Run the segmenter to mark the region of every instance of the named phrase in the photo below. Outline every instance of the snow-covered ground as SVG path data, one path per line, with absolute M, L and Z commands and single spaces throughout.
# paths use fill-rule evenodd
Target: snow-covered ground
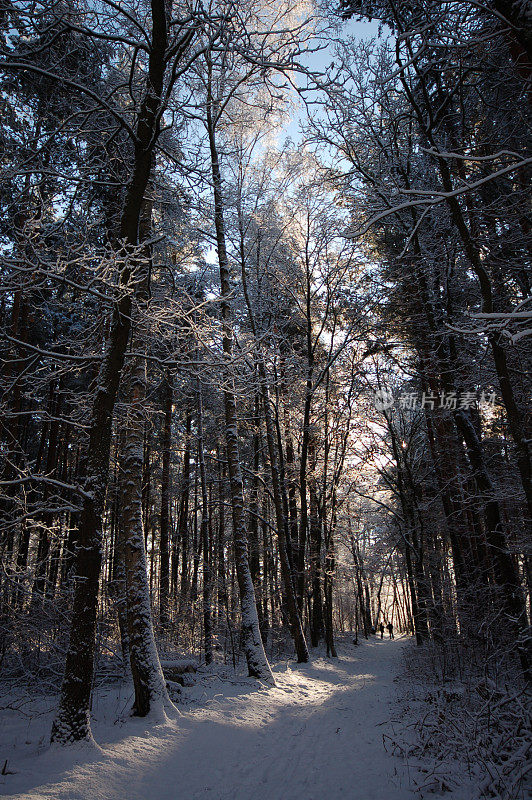
M 310 665 L 298 665 L 290 660 L 273 665 L 277 687 L 265 688 L 252 679 L 236 677 L 226 668 L 201 669 L 194 687 L 185 688 L 175 716 L 165 724 L 154 725 L 127 715 L 130 699 L 124 689 L 99 693 L 94 702 L 94 735 L 102 749 L 48 748 L 46 744 L 50 723 L 50 712 L 30 721 L 11 711 L 0 719 L 1 765 L 8 759 L 7 770 L 14 772 L 0 777 L 0 793 L 21 800 L 263 800 L 324 800 L 340 797 L 344 800 L 404 800 L 412 797 L 403 762 L 384 751 L 382 735 L 388 733 L 397 690 L 394 678 L 401 669 L 401 654 L 409 639 L 383 640 L 374 638 L 355 647 L 347 641 L 340 643 L 338 659 L 314 658 Z

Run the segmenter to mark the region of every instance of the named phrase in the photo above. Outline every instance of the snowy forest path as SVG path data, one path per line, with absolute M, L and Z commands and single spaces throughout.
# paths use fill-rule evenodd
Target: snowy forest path
M 215 673 L 204 672 L 176 719 L 159 726 L 147 727 L 146 720 L 128 719 L 123 728 L 97 722 L 93 729 L 104 753 L 80 751 L 75 758 L 53 749 L 29 763 L 29 759 L 2 789 L 15 788 L 18 793 L 7 796 L 23 800 L 164 800 L 325 800 L 339 796 L 346 800 L 406 800 L 412 798 L 402 763 L 383 749 L 383 734 L 387 734 L 397 689 L 394 679 L 401 667 L 401 654 L 409 639 L 384 640 L 374 637 L 356 647 L 344 640 L 337 659 L 316 658 L 309 664 L 282 662 L 274 666 L 276 688 L 262 687 L 250 679 L 220 682 Z

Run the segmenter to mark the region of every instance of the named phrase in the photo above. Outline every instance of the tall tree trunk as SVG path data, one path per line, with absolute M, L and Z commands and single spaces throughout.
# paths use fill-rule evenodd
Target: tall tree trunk
M 272 482 L 281 573 L 289 623 L 299 663 L 306 663 L 310 659 L 302 627 L 289 555 L 290 532 L 287 514 L 287 504 L 284 500 L 280 466 L 280 448 L 275 444 L 279 441 L 275 427 L 270 404 L 269 384 L 263 354 L 260 347 L 259 338 L 252 306 L 247 287 L 243 226 L 241 226 L 240 249 L 242 284 L 251 325 L 258 352 L 256 356 L 264 416 Z
M 309 366 L 307 376 L 305 402 L 304 401 L 303 424 L 300 457 L 299 484 L 300 500 L 300 521 L 297 552 L 297 597 L 300 616 L 302 615 L 306 584 L 306 572 L 305 568 L 308 526 L 308 499 L 307 470 L 310 433 L 310 415 L 312 399 L 312 366 Z
M 198 399 L 198 462 L 200 477 L 202 503 L 201 536 L 203 547 L 203 610 L 205 663 L 210 664 L 213 660 L 212 602 L 212 576 L 210 550 L 210 540 L 209 536 L 210 528 L 209 500 L 208 495 L 204 453 L 203 403 L 201 386 L 198 381 L 197 395 Z
M 256 596 L 257 611 L 259 620 L 259 628 L 263 630 L 261 595 L 262 591 L 260 568 L 259 523 L 259 479 L 261 439 L 260 432 L 260 399 L 257 394 L 254 401 L 254 415 L 253 452 L 253 471 L 250 494 L 249 525 L 250 568 Z
M 299 663 L 309 662 L 309 655 L 301 624 L 292 572 L 290 566 L 287 548 L 287 539 L 289 535 L 288 521 L 283 512 L 283 507 L 279 469 L 274 437 L 273 422 L 269 405 L 269 398 L 266 383 L 266 377 L 263 363 L 261 363 L 261 374 L 266 431 L 273 488 L 274 503 L 280 562 L 291 632 L 294 642 Z
M 133 172 L 128 186 L 120 223 L 120 237 L 125 249 L 118 254 L 123 258 L 120 280 L 122 291 L 114 306 L 106 351 L 102 359 L 96 383 L 89 426 L 89 442 L 87 454 L 87 477 L 84 491 L 75 568 L 76 578 L 70 636 L 59 706 L 52 727 L 51 740 L 61 744 L 92 738 L 90 723 L 90 699 L 93 676 L 98 593 L 102 554 L 102 521 L 109 467 L 113 414 L 116 397 L 131 327 L 132 298 L 130 289 L 131 261 L 138 243 L 138 231 L 142 205 L 152 169 L 153 153 L 159 132 L 167 49 L 167 12 L 164 0 L 151 0 L 152 33 L 145 93 L 139 112 L 137 123 Z M 193 34 L 190 30 L 190 37 L 183 47 L 188 45 Z
M 159 586 L 159 611 L 161 628 L 165 629 L 169 622 L 169 551 L 170 529 L 170 475 L 172 426 L 173 386 L 172 374 L 168 370 L 164 380 L 164 415 L 162 445 L 161 505 L 160 516 L 160 563 Z
M 325 560 L 324 583 L 325 611 L 325 629 L 326 649 L 327 655 L 336 659 L 337 655 L 334 639 L 333 612 L 333 594 L 335 565 L 334 542 L 331 531 L 327 538 L 327 547 Z
M 288 496 L 287 500 L 288 506 L 289 532 L 291 545 L 292 561 L 294 572 L 297 568 L 298 560 L 298 525 L 297 502 L 297 472 L 295 462 L 294 448 L 291 429 L 290 413 L 288 406 L 288 394 L 286 384 L 282 343 L 281 344 L 281 389 L 283 413 L 285 447 L 286 457 L 286 479 L 288 486 Z
M 312 647 L 317 647 L 324 633 L 324 622 L 322 596 L 322 529 L 315 483 L 313 479 L 309 484 L 310 508 L 310 536 L 309 541 L 310 563 L 310 578 L 312 589 L 312 598 L 310 623 Z
M 248 556 L 248 546 L 244 515 L 243 481 L 238 446 L 238 423 L 235 396 L 231 386 L 232 333 L 230 301 L 231 292 L 228 257 L 226 248 L 221 175 L 215 135 L 215 124 L 212 100 L 209 96 L 207 108 L 207 128 L 210 149 L 215 211 L 215 224 L 221 287 L 222 347 L 227 366 L 224 382 L 223 394 L 225 417 L 225 435 L 232 509 L 236 567 L 240 598 L 242 625 L 242 640 L 247 662 L 249 674 L 262 680 L 271 685 L 275 683 L 264 649 L 260 632 L 253 584 L 250 571 Z
M 160 713 L 169 700 L 156 646 L 153 628 L 146 558 L 145 538 L 143 529 L 142 488 L 145 416 L 144 405 L 146 390 L 146 361 L 140 357 L 134 357 L 128 375 L 128 388 L 127 421 L 125 429 L 124 444 L 120 459 L 121 475 L 121 502 L 123 546 L 126 582 L 127 614 L 131 669 L 135 690 L 134 713 L 139 716 L 145 716 L 153 710 Z M 135 350 L 143 345 L 135 336 L 134 341 Z
M 191 442 L 191 435 L 192 415 L 189 408 L 186 414 L 182 480 L 178 527 L 178 539 L 181 551 L 181 578 L 179 604 L 179 618 L 184 613 L 189 597 L 189 512 L 190 482 Z

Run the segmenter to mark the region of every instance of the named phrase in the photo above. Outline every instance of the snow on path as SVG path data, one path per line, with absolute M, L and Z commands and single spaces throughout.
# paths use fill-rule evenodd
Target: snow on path
M 411 800 L 402 763 L 386 753 L 381 741 L 396 693 L 393 680 L 400 667 L 400 656 L 406 640 L 382 640 L 373 638 L 357 647 L 342 643 L 339 659 L 316 658 L 308 665 L 283 662 L 274 668 L 277 688 L 265 688 L 252 679 L 221 680 L 206 671 L 192 692 L 193 701 L 166 725 L 148 727 L 145 720 L 129 719 L 124 727 L 94 725 L 94 733 L 104 753 L 48 750 L 44 755 L 13 763 L 18 774 L 4 777 L 0 790 L 16 792 L 7 797 L 25 800 L 206 800 L 325 800 L 340 797 L 344 800 Z

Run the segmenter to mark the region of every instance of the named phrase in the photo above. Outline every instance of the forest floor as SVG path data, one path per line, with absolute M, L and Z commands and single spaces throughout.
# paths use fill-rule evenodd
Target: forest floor
M 311 664 L 301 665 L 286 660 L 273 665 L 277 687 L 268 688 L 249 678 L 237 677 L 228 667 L 218 666 L 199 669 L 194 686 L 184 689 L 175 717 L 164 724 L 150 725 L 144 720 L 127 716 L 132 700 L 125 687 L 100 689 L 95 697 L 93 733 L 101 748 L 51 748 L 46 745 L 53 708 L 43 709 L 40 717 L 25 717 L 9 710 L 0 717 L 0 758 L 12 774 L 0 775 L 0 793 L 21 800 L 202 800 L 321 800 L 338 797 L 344 800 L 405 800 L 413 798 L 404 762 L 390 754 L 383 746 L 383 738 L 393 733 L 391 720 L 400 688 L 395 677 L 401 672 L 403 649 L 409 647 L 409 639 L 382 640 L 374 637 L 356 647 L 346 637 L 339 645 L 339 658 L 314 657 Z

